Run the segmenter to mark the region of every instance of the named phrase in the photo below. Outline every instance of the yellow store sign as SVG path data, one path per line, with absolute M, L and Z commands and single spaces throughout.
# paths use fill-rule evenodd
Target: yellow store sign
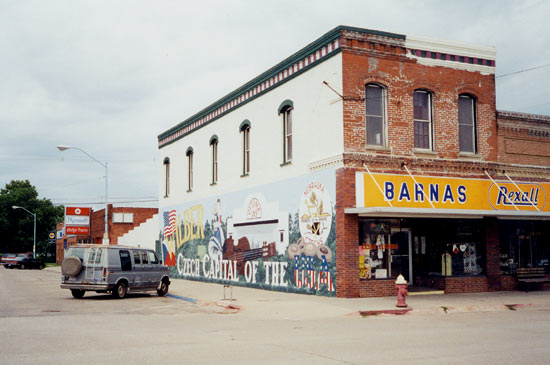
M 357 172 L 356 177 L 356 203 L 358 208 L 383 207 L 408 208 L 430 208 L 441 209 L 533 211 L 550 212 L 550 208 L 547 203 L 548 195 L 550 191 L 550 183 L 533 183 L 502 181 L 492 181 L 488 179 L 470 179 L 424 176 L 415 176 L 416 184 L 411 176 L 405 175 L 372 174 Z

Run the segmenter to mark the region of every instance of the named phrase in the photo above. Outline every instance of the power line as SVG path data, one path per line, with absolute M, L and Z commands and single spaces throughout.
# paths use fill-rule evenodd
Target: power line
M 513 72 L 510 73 L 497 76 L 495 76 L 495 78 L 499 78 L 508 76 L 521 73 L 530 71 L 550 66 L 550 62 L 549 64 L 547 64 L 531 68 Z

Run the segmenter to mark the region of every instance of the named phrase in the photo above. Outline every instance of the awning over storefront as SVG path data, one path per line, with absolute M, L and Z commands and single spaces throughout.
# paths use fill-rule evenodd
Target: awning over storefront
M 372 174 L 365 165 L 367 172 L 356 172 L 356 207 L 345 208 L 345 213 L 366 216 L 421 217 L 444 218 L 469 218 L 496 217 L 502 219 L 550 219 L 550 204 L 547 204 L 550 190 L 550 183 L 528 182 L 503 181 L 496 181 L 488 175 L 488 179 L 476 179 L 454 178 L 434 176 L 413 176 L 405 166 L 406 174 Z

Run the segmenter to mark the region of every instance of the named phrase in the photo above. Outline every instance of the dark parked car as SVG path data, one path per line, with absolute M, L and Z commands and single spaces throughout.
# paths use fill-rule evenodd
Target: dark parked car
M 16 254 L 18 255 L 10 254 L 4 255 L 1 262 L 5 267 L 9 269 L 13 268 L 28 269 L 42 269 L 46 266 L 41 260 L 33 257 L 32 253 L 24 253 L 22 254 Z

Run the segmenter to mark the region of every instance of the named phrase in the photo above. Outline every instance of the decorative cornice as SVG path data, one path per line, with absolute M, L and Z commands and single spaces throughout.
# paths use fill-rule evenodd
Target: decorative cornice
M 342 155 L 335 155 L 337 156 L 332 156 L 324 159 L 312 162 L 308 164 L 309 169 L 312 171 L 320 170 L 328 168 L 337 167 L 335 168 L 343 167 L 344 165 L 344 160 Z
M 345 167 L 363 169 L 363 164 L 365 164 L 370 168 L 372 172 L 397 173 L 402 173 L 402 164 L 406 163 L 409 169 L 414 173 L 420 175 L 443 176 L 479 176 L 486 177 L 484 170 L 496 178 L 506 178 L 501 174 L 504 170 L 509 176 L 520 178 L 527 180 L 550 180 L 550 170 L 544 166 L 525 165 L 505 163 L 490 161 L 483 161 L 442 158 L 418 158 L 403 156 L 387 156 L 375 155 L 364 153 L 345 153 L 343 156 Z
M 494 47 L 477 45 L 451 41 L 444 41 L 426 37 L 412 36 L 408 36 L 405 42 L 407 50 L 407 57 L 416 59 L 418 63 L 433 66 L 442 66 L 471 71 L 480 72 L 486 74 L 495 74 L 495 67 L 496 51 Z
M 506 111 L 501 111 L 497 110 L 497 120 L 502 119 L 518 121 L 523 121 L 537 123 L 541 123 L 550 125 L 550 116 L 525 113 Z

